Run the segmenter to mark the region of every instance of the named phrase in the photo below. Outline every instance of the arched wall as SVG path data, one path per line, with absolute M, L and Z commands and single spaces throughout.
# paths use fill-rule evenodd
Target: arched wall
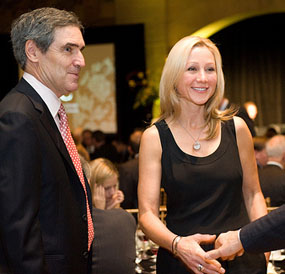
M 177 1 L 165 0 L 143 0 L 139 1 L 133 0 L 115 0 L 115 12 L 116 24 L 143 23 L 145 24 L 146 65 L 152 79 L 158 81 L 166 57 L 170 48 L 180 39 L 185 36 L 204 30 L 205 26 L 210 27 L 217 24 L 216 30 L 218 30 L 217 26 L 224 27 L 235 22 L 254 16 L 262 14 L 285 11 L 285 5 L 284 0 L 274 0 L 270 1 L 262 0 L 242 0 L 238 1 L 234 0 L 204 0 L 200 1 L 194 0 L 181 0 Z

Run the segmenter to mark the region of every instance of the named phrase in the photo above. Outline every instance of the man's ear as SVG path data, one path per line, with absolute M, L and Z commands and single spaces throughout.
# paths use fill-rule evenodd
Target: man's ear
M 38 56 L 40 51 L 39 48 L 38 48 L 33 40 L 28 40 L 25 45 L 25 52 L 27 57 L 30 61 L 34 63 L 37 62 L 38 62 Z

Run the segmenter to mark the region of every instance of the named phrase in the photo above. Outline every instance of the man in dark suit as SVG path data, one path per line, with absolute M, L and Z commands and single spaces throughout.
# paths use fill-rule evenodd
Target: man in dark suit
M 267 164 L 263 168 L 258 170 L 261 188 L 265 198 L 270 197 L 270 206 L 277 207 L 283 205 L 285 202 L 285 173 L 284 169 L 285 163 L 285 136 L 281 135 L 275 135 L 267 141 L 265 147 L 268 158 Z
M 24 71 L 23 78 L 19 81 L 18 85 L 9 92 L 0 104 L 0 242 L 0 273 L 19 274 L 83 274 L 88 273 L 88 268 L 91 261 L 90 240 L 92 244 L 92 237 L 88 237 L 88 232 L 92 234 L 94 229 L 88 230 L 90 208 L 91 204 L 89 187 L 87 181 L 79 179 L 78 172 L 68 151 L 70 145 L 66 145 L 60 131 L 61 118 L 57 115 L 61 105 L 59 97 L 74 91 L 78 88 L 78 79 L 80 68 L 85 65 L 83 56 L 81 52 L 85 45 L 81 32 L 82 26 L 79 20 L 73 13 L 52 8 L 41 8 L 22 15 L 12 24 L 11 37 L 15 58 Z
M 253 253 L 258 253 L 270 251 L 285 248 L 285 235 L 284 231 L 285 223 L 285 204 L 279 208 L 271 212 L 267 215 L 245 226 L 240 230 L 234 231 L 230 231 L 226 233 L 222 233 L 217 239 L 215 245 L 215 249 L 208 252 L 205 259 L 216 259 L 220 257 L 225 260 L 232 259 L 236 256 L 239 256 L 243 254 L 243 250 Z

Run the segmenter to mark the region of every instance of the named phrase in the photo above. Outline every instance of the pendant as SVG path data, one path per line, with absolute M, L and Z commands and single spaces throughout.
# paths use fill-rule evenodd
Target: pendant
M 195 141 L 195 143 L 193 145 L 193 149 L 197 151 L 198 150 L 201 148 L 201 144 L 197 141 Z

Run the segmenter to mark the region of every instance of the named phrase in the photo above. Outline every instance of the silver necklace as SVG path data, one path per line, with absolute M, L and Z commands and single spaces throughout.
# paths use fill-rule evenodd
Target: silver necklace
M 201 146 L 200 142 L 199 141 L 200 136 L 203 130 L 203 127 L 201 130 L 199 134 L 197 139 L 194 138 L 191 134 L 182 124 L 178 119 L 178 122 L 181 126 L 186 132 L 193 140 L 194 141 L 193 148 L 196 151 L 200 150 Z

